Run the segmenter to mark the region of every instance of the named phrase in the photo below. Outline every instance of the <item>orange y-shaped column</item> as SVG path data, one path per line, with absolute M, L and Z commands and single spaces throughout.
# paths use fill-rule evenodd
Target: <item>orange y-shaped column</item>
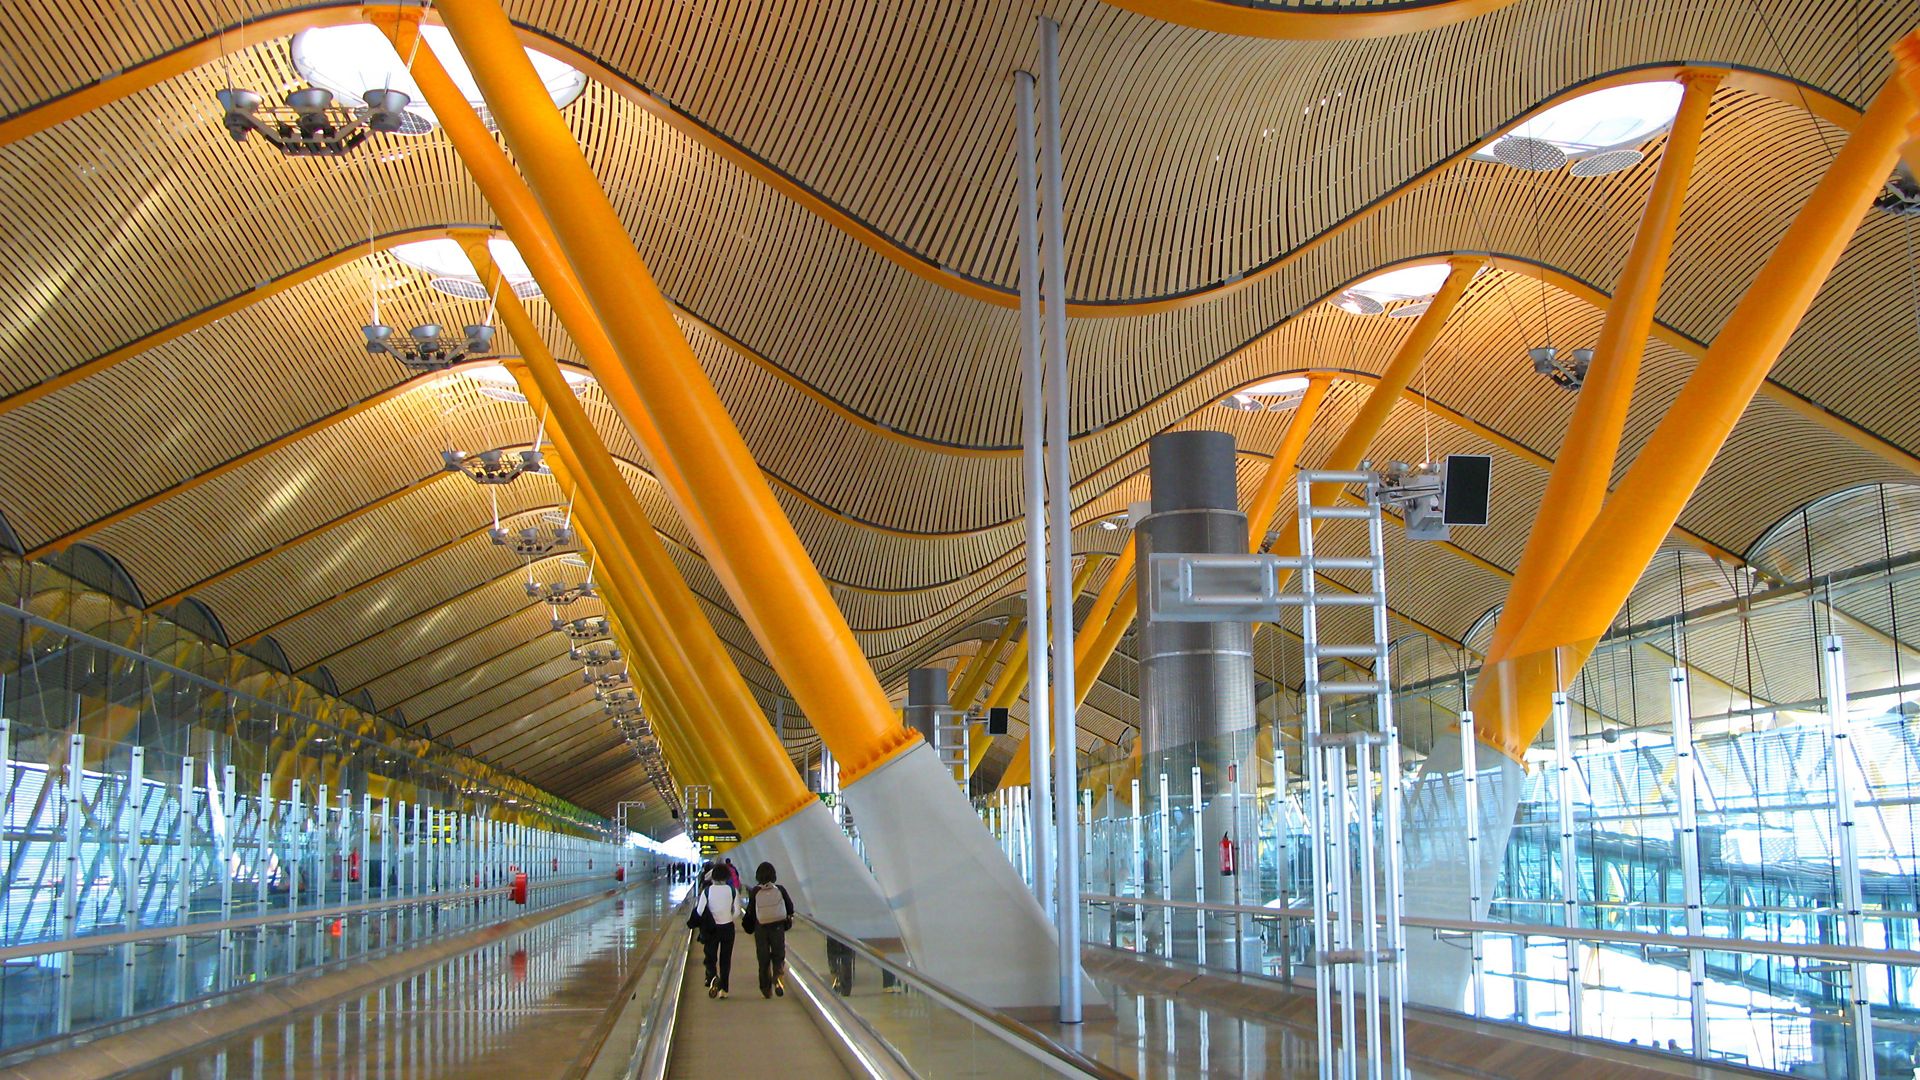
M 1891 78 L 1793 222 L 1625 476 L 1509 642 L 1506 661 L 1484 669 L 1474 697 L 1485 741 L 1518 760 L 1549 716 L 1551 694 L 1572 677 L 1614 617 L 1834 267 L 1897 160 L 1916 106 L 1897 77 Z
M 1685 75 L 1683 99 L 1668 135 L 1643 217 L 1595 345 L 1594 357 L 1548 481 L 1523 557 L 1513 577 L 1486 659 L 1489 665 L 1505 659 L 1510 641 L 1599 511 L 1611 479 L 1616 453 L 1650 330 L 1712 96 L 1721 80 L 1720 73 L 1702 72 Z

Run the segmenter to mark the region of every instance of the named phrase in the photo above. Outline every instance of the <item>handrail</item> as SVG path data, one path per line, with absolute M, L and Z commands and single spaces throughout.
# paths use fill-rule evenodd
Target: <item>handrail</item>
M 406 907 L 474 900 L 511 893 L 510 885 L 477 889 L 471 888 L 323 908 L 288 911 L 224 920 L 179 923 L 139 930 L 90 935 L 0 947 L 0 962 L 63 953 L 138 944 L 192 935 L 247 929 L 287 922 L 328 919 L 379 912 Z M 606 875 L 597 872 L 531 884 L 530 891 L 555 888 L 606 879 Z
M 1920 951 L 1699 936 L 1620 931 L 1538 924 L 1512 923 L 1410 916 L 1402 919 L 1402 926 L 1465 933 L 1484 933 L 1723 952 L 1748 953 L 1846 962 L 1920 967 Z M 1246 915 L 1275 919 L 1310 919 L 1311 912 L 1261 906 L 1082 893 L 1082 902 L 1120 906 L 1145 906 Z
M 873 950 L 855 937 L 841 932 L 811 916 L 796 913 L 795 918 L 832 938 L 903 982 L 965 1017 L 1044 1065 L 1066 1073 L 1102 1080 L 1130 1080 L 1127 1074 L 1086 1056 L 1053 1040 L 1037 1030 L 994 1011 L 918 969 L 901 965 Z
M 827 1026 L 849 1055 L 855 1059 L 870 1080 L 919 1080 L 919 1075 L 896 1048 L 881 1036 L 842 996 L 835 995 L 797 950 L 788 953 L 787 968 L 794 985 L 821 1023 Z
M 622 1074 L 623 1080 L 664 1080 L 667 1073 L 682 986 L 689 954 L 691 935 L 675 923 L 670 923 L 665 931 L 670 949 L 645 1020 L 643 1033 Z M 673 918 L 678 919 L 679 910 L 692 900 L 691 894 L 673 909 Z

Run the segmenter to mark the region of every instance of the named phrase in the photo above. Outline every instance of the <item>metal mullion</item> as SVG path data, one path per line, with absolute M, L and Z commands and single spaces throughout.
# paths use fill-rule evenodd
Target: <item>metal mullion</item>
M 1571 929 L 1581 924 L 1578 906 L 1579 877 L 1573 807 L 1573 771 L 1575 767 L 1570 727 L 1570 709 L 1567 694 L 1557 690 L 1552 697 L 1552 720 L 1554 725 L 1557 792 L 1557 821 L 1559 832 L 1559 858 L 1561 869 L 1561 897 L 1563 925 Z M 1577 1036 L 1582 1032 L 1582 986 L 1579 971 L 1579 954 L 1577 942 L 1569 938 L 1565 948 L 1566 986 L 1568 997 L 1569 1034 Z
M 286 936 L 288 969 L 289 974 L 299 969 L 299 924 L 297 916 L 300 906 L 299 894 L 303 884 L 302 863 L 304 857 L 306 824 L 303 797 L 303 780 L 297 776 L 291 781 L 288 826 L 282 831 L 287 840 L 288 915 Z
M 64 872 L 61 886 L 59 940 L 71 943 L 77 934 L 80 864 L 81 821 L 84 813 L 80 787 L 85 737 L 77 733 L 69 735 L 68 752 L 64 777 L 62 833 Z M 71 1030 L 72 990 L 75 958 L 72 949 L 60 953 L 60 972 L 55 1005 L 55 1032 L 63 1035 Z M 80 702 L 76 696 L 76 712 Z
M 177 862 L 174 880 L 176 923 L 183 931 L 174 938 L 174 998 L 177 1003 L 187 1000 L 189 951 L 186 929 L 191 920 L 191 852 L 195 794 L 193 786 L 194 757 L 187 755 L 182 760 L 177 799 Z
M 255 899 L 256 915 L 268 914 L 270 900 L 268 886 L 273 849 L 273 828 L 277 806 L 272 794 L 272 778 L 270 772 L 262 771 L 260 775 L 256 803 L 256 841 L 254 849 Z M 263 923 L 256 932 L 251 975 L 256 978 L 267 977 L 266 958 L 268 954 L 267 927 Z
M 1687 672 L 1683 667 L 1670 668 L 1669 701 L 1674 749 L 1676 802 L 1680 829 L 1679 841 L 1682 869 L 1686 934 L 1695 938 L 1704 935 L 1696 789 L 1698 768 L 1692 736 Z M 1708 1057 L 1708 1028 L 1705 959 L 1704 951 L 1693 947 L 1687 951 L 1690 992 L 1692 1054 L 1697 1060 Z
M 144 748 L 136 745 L 131 750 L 121 818 L 121 873 L 123 922 L 127 931 L 139 929 L 139 883 L 141 864 L 141 829 L 144 816 Z M 123 949 L 120 987 L 121 1017 L 132 1016 L 135 1004 L 135 981 L 136 947 L 130 943 Z
M 1853 789 L 1859 760 L 1852 744 L 1843 640 L 1839 635 L 1828 635 L 1823 648 L 1830 744 L 1830 769 L 1836 803 L 1835 843 L 1838 849 L 1847 946 L 1867 948 L 1860 871 L 1855 833 L 1856 797 L 1861 794 Z M 1856 960 L 1849 964 L 1848 1005 L 1855 1076 L 1870 1077 L 1874 1072 L 1872 1012 L 1866 984 L 1870 965 Z
M 330 877 L 329 848 L 329 807 L 330 792 L 328 783 L 318 784 L 317 795 L 313 803 L 315 852 L 315 908 L 320 909 L 327 907 L 327 890 Z M 314 964 L 322 963 L 329 959 L 326 936 L 326 923 L 324 919 L 316 919 L 314 929 Z
M 220 895 L 220 919 L 222 923 L 231 921 L 233 914 L 232 865 L 235 843 L 235 767 L 230 763 L 223 767 L 219 805 L 224 826 L 215 835 L 215 848 L 218 854 L 218 876 Z M 219 933 L 219 952 L 218 985 L 222 990 L 233 986 L 232 937 L 230 930 L 222 929 Z

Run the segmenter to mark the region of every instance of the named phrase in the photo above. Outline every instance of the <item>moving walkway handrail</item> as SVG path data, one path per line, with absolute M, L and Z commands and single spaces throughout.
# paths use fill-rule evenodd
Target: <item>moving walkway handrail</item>
M 135 930 L 52 939 L 0 948 L 0 962 L 71 952 L 78 952 L 229 931 L 255 928 L 282 923 L 295 923 L 375 913 L 415 906 L 429 906 L 510 894 L 510 885 L 429 893 L 331 907 L 278 912 L 217 921 L 193 921 Z M 608 879 L 606 874 L 597 872 L 530 884 L 529 890 L 542 890 Z
M 899 964 L 870 948 L 857 938 L 841 932 L 811 916 L 796 914 L 795 918 L 833 939 L 904 983 L 966 1018 L 1028 1056 L 1066 1075 L 1088 1077 L 1094 1080 L 1130 1080 L 1127 1074 L 1058 1043 L 1037 1030 L 994 1011 L 917 969 Z
M 688 902 L 684 900 L 665 913 L 660 927 L 648 943 L 644 952 L 633 966 L 632 973 L 624 980 L 614 996 L 613 1002 L 589 1034 L 581 1051 L 576 1055 L 574 1065 L 564 1074 L 565 1080 L 579 1080 L 589 1074 L 625 1010 L 621 1003 L 632 1000 L 637 994 L 639 986 L 661 945 L 681 931 L 680 910 Z M 629 1057 L 629 1069 L 638 1052 L 638 1048 L 645 1038 L 637 1041 L 635 1055 Z M 650 1002 L 648 1011 L 650 1016 L 656 1003 Z
M 1920 951 L 1825 944 L 1668 934 L 1548 925 L 1409 916 L 1402 919 L 1402 926 L 1451 932 L 1580 940 L 1601 943 L 1737 953 L 1750 953 L 1860 963 L 1920 967 Z M 1309 919 L 1312 911 L 1250 905 L 1088 893 L 1080 894 L 1083 903 L 1128 907 L 1135 906 L 1201 911 L 1274 919 Z

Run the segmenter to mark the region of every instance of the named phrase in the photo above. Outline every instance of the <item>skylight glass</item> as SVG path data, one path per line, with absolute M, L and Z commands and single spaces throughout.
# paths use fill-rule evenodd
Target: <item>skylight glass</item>
M 1445 262 L 1404 267 L 1377 275 L 1351 286 L 1347 291 L 1369 297 L 1383 304 L 1393 301 L 1430 298 L 1444 283 L 1451 268 Z
M 1475 158 L 1493 160 L 1493 147 L 1512 134 L 1552 143 L 1574 159 L 1613 150 L 1638 146 L 1667 128 L 1676 114 L 1685 89 L 1676 81 L 1658 81 L 1617 86 L 1586 93 L 1534 115 L 1474 154 Z
M 400 262 L 433 277 L 471 282 L 478 290 L 479 276 L 459 243 L 451 238 L 438 238 L 395 245 L 388 251 Z M 488 238 L 488 250 L 494 262 L 516 293 L 523 298 L 540 295 L 525 262 L 511 241 L 503 237 L 496 236 Z
M 437 120 L 403 62 L 383 32 L 368 23 L 303 30 L 293 37 L 290 56 L 297 71 L 312 85 L 330 90 L 343 105 L 363 106 L 365 91 L 382 88 L 401 90 L 411 98 L 407 111 L 437 125 Z M 473 75 L 444 26 L 422 25 L 421 34 L 463 95 L 492 126 Z M 528 49 L 530 59 L 557 106 L 563 107 L 579 97 L 586 85 L 586 75 L 563 62 Z
M 492 399 L 517 403 L 524 403 L 528 400 L 520 391 L 512 374 L 501 364 L 491 364 L 462 370 L 461 374 L 475 383 L 477 392 Z M 591 375 L 583 371 L 563 366 L 560 370 L 577 397 L 594 381 Z

